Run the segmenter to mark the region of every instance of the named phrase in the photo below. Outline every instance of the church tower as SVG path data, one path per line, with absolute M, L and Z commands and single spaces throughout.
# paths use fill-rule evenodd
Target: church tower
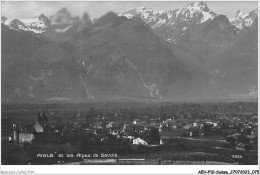
M 19 143 L 19 129 L 17 125 L 15 124 L 13 124 L 14 140 L 15 143 Z

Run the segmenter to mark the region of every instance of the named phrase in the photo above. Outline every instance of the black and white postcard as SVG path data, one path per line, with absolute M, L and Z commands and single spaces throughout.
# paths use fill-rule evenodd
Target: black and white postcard
M 1 1 L 1 8 L 1 170 L 1 174 L 36 174 L 45 173 L 58 174 L 114 173 L 179 174 L 183 173 L 204 174 L 259 174 L 258 137 L 258 1 L 42 1 Z

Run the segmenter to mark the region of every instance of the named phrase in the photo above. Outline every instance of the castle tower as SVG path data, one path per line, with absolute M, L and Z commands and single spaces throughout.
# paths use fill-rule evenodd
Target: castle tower
M 126 132 L 127 128 L 127 125 L 125 121 L 123 128 L 123 132 Z
M 14 137 L 14 141 L 15 143 L 19 143 L 19 130 L 17 125 L 15 124 L 13 124 Z

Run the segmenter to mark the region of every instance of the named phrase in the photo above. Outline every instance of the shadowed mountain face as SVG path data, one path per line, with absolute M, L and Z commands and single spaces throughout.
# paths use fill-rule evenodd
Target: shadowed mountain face
M 173 97 L 178 97 L 185 92 L 192 96 L 188 93 L 188 89 L 192 89 L 201 82 L 198 77 L 197 72 L 187 65 L 183 64 L 171 51 L 158 36 L 153 33 L 151 29 L 142 23 L 139 23 L 133 20 L 129 20 L 124 17 L 112 16 L 116 14 L 111 13 L 103 18 L 89 29 L 83 31 L 75 43 L 79 49 L 78 51 L 85 66 L 90 67 L 89 74 L 90 78 L 100 79 L 98 87 L 106 87 L 107 75 L 111 75 L 109 81 L 114 83 L 112 89 L 123 96 L 139 96 L 162 97 L 166 97 L 165 93 L 170 95 Z
M 257 93 L 257 18 L 250 26 L 239 29 L 230 23 L 227 17 L 223 15 L 217 15 L 209 10 L 204 3 L 193 3 L 180 11 L 179 22 L 173 25 L 182 26 L 185 30 L 177 34 L 178 42 L 170 43 L 161 38 L 153 26 L 137 14 L 131 17 L 119 16 L 111 12 L 92 22 L 86 12 L 82 18 L 72 17 L 66 9 L 62 9 L 52 17 L 48 18 L 43 15 L 33 19 L 36 28 L 31 28 L 27 20 L 11 20 L 2 16 L 2 98 L 17 101 L 42 101 L 63 100 L 80 101 L 129 98 L 153 98 L 165 100 L 214 99 L 240 93 L 244 94 Z M 206 13 L 208 18 L 204 20 Z M 170 32 L 178 31 L 174 29 Z
M 184 35 L 182 35 L 179 42 L 174 46 L 176 51 L 182 54 L 184 53 L 183 59 L 187 61 L 195 64 L 207 70 L 211 70 L 211 63 L 214 62 L 216 55 L 220 54 L 230 49 L 234 45 L 236 41 L 239 36 L 239 30 L 234 26 L 230 24 L 226 16 L 220 15 L 211 20 L 209 20 L 195 27 L 186 31 Z
M 219 61 L 213 62 L 213 66 L 218 69 L 218 73 L 223 78 L 224 82 L 222 86 L 231 88 L 228 88 L 230 93 L 234 93 L 236 89 L 238 93 L 245 93 L 251 90 L 251 93 L 255 93 L 257 91 L 258 77 L 258 47 L 258 19 L 256 18 L 253 23 L 252 26 L 241 31 L 240 35 L 232 47 L 221 54 L 215 59 Z M 234 91 L 232 92 L 232 88 Z
M 153 29 L 155 33 L 164 38 L 167 42 L 171 43 L 171 48 L 175 56 L 182 61 L 185 65 L 194 66 L 206 72 L 211 76 L 210 81 L 212 85 L 216 88 L 214 92 L 217 94 L 228 94 L 257 94 L 257 91 L 251 89 L 257 89 L 257 60 L 257 25 L 254 24 L 257 22 L 257 9 L 247 13 L 240 11 L 237 12 L 234 18 L 229 19 L 224 15 L 219 15 L 210 10 L 204 2 L 194 2 L 181 9 L 165 11 L 155 12 L 151 9 L 139 8 L 120 14 L 126 17 L 138 21 L 143 21 Z
M 119 17 L 113 13 L 109 13 L 102 17 L 94 24 L 77 33 L 70 42 L 57 42 L 45 41 L 27 32 L 22 33 L 5 28 L 7 30 L 2 30 L 2 34 L 10 33 L 9 38 L 3 38 L 2 42 L 4 46 L 2 62 L 4 66 L 3 73 L 3 97 L 10 98 L 27 98 L 44 99 L 63 98 L 75 100 L 87 100 L 97 98 L 143 97 L 166 98 L 176 98 L 191 97 L 196 89 L 202 84 L 206 86 L 208 80 L 198 75 L 201 72 L 192 68 L 182 63 L 165 44 L 163 40 L 152 32 L 152 29 L 143 24 L 123 17 Z M 20 42 L 25 36 L 28 41 L 23 46 L 28 49 L 28 54 L 19 46 L 14 48 L 15 44 L 12 42 L 12 38 Z M 17 69 L 17 63 L 23 62 L 18 70 Z M 9 47 L 15 49 L 15 52 L 9 51 Z M 15 81 L 8 81 L 15 78 Z
M 53 92 L 57 91 L 56 85 L 62 82 L 67 82 L 70 77 L 67 72 L 72 71 L 69 69 L 65 69 L 69 66 L 74 69 L 72 56 L 70 54 L 67 50 L 63 48 L 63 45 L 59 43 L 55 43 L 48 41 L 44 41 L 43 39 L 33 35 L 29 32 L 26 32 L 11 30 L 2 25 L 2 87 L 2 98 L 7 98 L 24 100 L 28 99 L 32 100 L 37 98 L 39 99 L 44 98 L 51 95 L 54 95 Z M 49 79 L 54 74 L 53 71 L 55 71 L 56 75 L 60 74 L 61 76 L 54 78 L 49 81 L 48 77 Z M 61 77 L 66 77 L 65 80 Z
M 243 93 L 245 94 L 250 93 L 250 89 L 257 86 L 257 40 L 258 36 L 257 31 L 257 17 L 251 26 L 239 31 L 235 26 L 231 25 L 225 16 L 219 15 L 211 21 L 208 21 L 188 31 L 181 39 L 178 45 L 175 45 L 174 50 L 177 56 L 188 63 L 193 63 L 197 66 L 206 71 L 211 75 L 218 79 L 218 83 L 216 85 L 222 93 L 230 94 L 235 93 Z

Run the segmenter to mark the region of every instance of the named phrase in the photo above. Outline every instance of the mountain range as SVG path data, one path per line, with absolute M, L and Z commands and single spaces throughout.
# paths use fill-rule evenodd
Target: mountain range
M 121 14 L 110 12 L 97 19 L 91 19 L 87 13 L 81 17 L 73 17 L 66 8 L 59 10 L 55 15 L 48 17 L 42 15 L 29 19 L 9 19 L 3 16 L 1 20 L 2 24 L 2 100 L 6 100 L 26 102 L 37 101 L 74 101 L 78 102 L 99 99 L 132 99 L 149 98 L 166 100 L 215 99 L 226 97 L 232 97 L 237 94 L 243 94 L 247 97 L 257 97 L 257 69 L 258 25 L 257 9 L 247 14 L 238 10 L 234 18 L 228 19 L 225 15 L 217 14 L 209 9 L 205 2 L 194 2 L 181 9 L 157 12 L 143 7 L 131 10 Z

